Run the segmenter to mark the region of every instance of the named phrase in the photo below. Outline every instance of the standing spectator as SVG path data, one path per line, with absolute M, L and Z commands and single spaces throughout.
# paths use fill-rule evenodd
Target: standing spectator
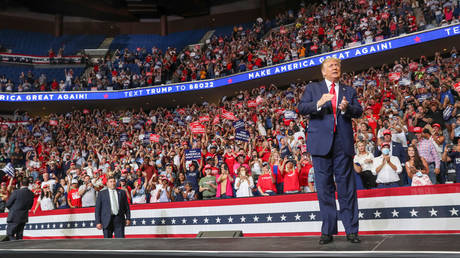
M 69 178 L 69 180 L 71 183 L 72 184 L 68 184 L 68 191 L 67 189 L 68 200 L 69 206 L 72 208 L 81 208 L 82 206 L 82 202 L 81 197 L 79 194 L 79 185 L 78 180 L 74 178 L 74 179 Z
M 233 177 L 230 175 L 229 170 L 227 164 L 223 163 L 220 167 L 220 172 L 217 176 L 216 181 L 217 179 L 217 190 L 216 197 L 221 199 L 232 198 L 233 196 L 233 186 L 232 188 L 233 182 Z
M 406 163 L 406 169 L 408 176 L 411 180 L 411 186 L 432 185 L 430 178 L 428 176 L 429 170 L 427 162 L 424 158 L 419 156 L 416 146 L 410 145 L 408 148 L 408 155 L 409 159 Z
M 444 162 L 453 162 L 455 167 L 456 177 L 456 183 L 460 183 L 460 141 L 458 141 L 456 145 L 454 147 L 452 146 L 447 146 L 444 151 L 442 158 Z
M 183 193 L 183 197 L 185 201 L 189 201 L 196 200 L 198 196 L 194 189 L 193 188 L 191 184 L 192 183 L 187 182 L 185 185 L 185 189 Z
M 376 188 L 376 176 L 372 172 L 373 163 L 374 159 L 374 156 L 366 150 L 366 144 L 363 140 L 357 143 L 357 149 L 358 149 L 357 153 L 354 158 L 354 169 L 359 175 L 363 183 L 364 188 L 367 189 Z
M 67 194 L 65 191 L 65 187 L 61 186 L 58 186 L 58 188 L 56 194 L 54 198 L 54 205 L 56 209 L 63 209 L 70 208 L 67 202 Z
M 300 163 L 300 167 L 299 180 L 300 190 L 302 193 L 306 193 L 310 192 L 310 189 L 308 185 L 308 178 L 310 169 L 313 167 L 311 163 L 311 159 L 308 153 L 303 153 L 301 159 Z
M 10 177 L 8 187 L 6 182 L 1 182 L 0 187 L 0 213 L 2 213 L 4 212 L 6 207 L 6 203 L 10 195 L 12 188 L 12 186 L 13 178 L 11 178 Z
M 38 208 L 39 205 L 41 207 L 39 208 L 43 211 L 53 210 L 54 208 L 53 200 L 54 198 L 49 186 L 50 185 L 47 185 L 43 188 L 42 189 L 40 195 L 37 202 L 34 210 L 33 211 L 34 215 L 35 214 Z
M 96 203 L 96 191 L 94 188 L 89 175 L 85 175 L 84 178 L 83 183 L 79 188 L 78 194 L 81 196 L 82 203 L 82 207 L 94 207 Z
M 200 179 L 199 185 L 199 189 L 202 194 L 203 199 L 212 199 L 216 197 L 216 192 L 217 188 L 216 183 L 216 177 L 211 175 L 211 165 L 207 164 L 204 168 L 204 169 L 206 176 Z
M 261 196 L 268 196 L 275 195 L 276 193 L 276 188 L 275 183 L 276 181 L 271 169 L 270 165 L 267 161 L 262 164 L 262 175 L 258 177 L 257 188 Z
M 10 240 L 21 240 L 23 237 L 23 232 L 25 225 L 28 221 L 28 211 L 32 208 L 34 200 L 34 195 L 28 188 L 29 183 L 27 178 L 23 178 L 20 182 L 21 187 L 13 192 L 7 202 L 6 206 L 9 210 L 7 221 L 7 234 Z
M 399 175 L 402 171 L 401 164 L 398 157 L 390 155 L 390 144 L 387 142 L 383 142 L 381 145 L 381 149 L 382 155 L 378 156 L 379 157 L 374 158 L 372 170 L 373 175 L 377 176 L 376 182 L 378 188 L 383 188 L 398 187 Z
M 418 142 L 417 145 L 417 149 L 421 157 L 425 159 L 428 164 L 429 168 L 429 177 L 433 184 L 436 184 L 436 175 L 440 173 L 440 158 L 432 141 L 430 140 L 431 134 L 429 130 L 425 128 L 423 131 L 421 129 L 413 130 L 416 134 Z
M 166 176 L 161 176 L 159 182 L 160 180 L 161 185 L 159 185 L 157 195 L 157 201 L 160 202 L 170 202 L 171 200 L 171 188 L 169 184 L 170 183 Z
M 146 199 L 146 191 L 147 181 L 146 179 L 144 183 L 140 178 L 135 181 L 134 182 L 134 187 L 131 192 L 132 199 L 132 203 L 135 204 L 144 204 L 147 202 Z
M 284 187 L 283 192 L 287 194 L 292 193 L 298 193 L 300 188 L 299 181 L 299 174 L 298 170 L 295 165 L 296 165 L 296 162 L 292 156 L 286 156 L 284 159 L 283 163 L 280 168 L 281 171 L 280 171 L 283 176 L 284 180 Z
M 235 180 L 235 184 L 234 187 L 236 191 L 236 197 L 249 197 L 253 196 L 252 189 L 254 186 L 254 182 L 252 176 L 247 174 L 248 170 L 245 166 L 241 166 L 237 169 L 238 175 Z

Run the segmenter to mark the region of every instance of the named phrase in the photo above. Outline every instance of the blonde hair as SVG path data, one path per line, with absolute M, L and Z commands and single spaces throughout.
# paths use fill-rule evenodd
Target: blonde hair
M 341 66 L 341 59 L 333 57 L 328 57 L 330 58 L 326 58 L 321 64 L 321 70 L 323 70 L 325 64 L 331 62 L 336 62 L 340 65 L 338 66 Z

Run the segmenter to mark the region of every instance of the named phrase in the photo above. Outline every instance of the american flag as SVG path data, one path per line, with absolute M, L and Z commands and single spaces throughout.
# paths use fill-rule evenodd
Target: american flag
M 10 176 L 13 177 L 15 176 L 15 170 L 11 163 L 10 162 L 6 164 L 2 170 L 4 172 Z

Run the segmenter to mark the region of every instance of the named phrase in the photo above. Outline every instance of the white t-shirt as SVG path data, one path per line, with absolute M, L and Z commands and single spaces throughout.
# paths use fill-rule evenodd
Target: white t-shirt
M 358 163 L 360 164 L 363 171 L 369 170 L 367 171 L 372 171 L 373 163 L 374 162 L 368 163 L 364 161 L 368 159 L 374 161 L 374 157 L 371 153 L 367 152 L 366 154 L 356 155 L 355 155 L 353 163 Z
M 394 156 L 390 156 L 390 162 L 396 166 L 396 172 L 389 164 L 385 164 L 378 174 L 377 175 L 376 169 L 378 167 L 382 164 L 383 159 L 383 155 L 380 156 L 374 159 L 372 170 L 372 173 L 377 176 L 376 182 L 379 183 L 388 183 L 395 182 L 399 181 L 399 176 L 398 176 L 402 171 L 402 167 L 398 157 Z
M 248 177 L 249 181 L 249 184 L 247 180 L 242 181 L 238 188 L 238 186 L 237 186 L 240 181 L 240 179 L 238 176 L 235 181 L 236 198 L 237 197 L 248 197 L 253 196 L 251 188 L 254 186 L 253 179 L 252 177 Z

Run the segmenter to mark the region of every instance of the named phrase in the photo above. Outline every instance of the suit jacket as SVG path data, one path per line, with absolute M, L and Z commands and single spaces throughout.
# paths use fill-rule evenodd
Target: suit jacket
M 111 205 L 109 193 L 108 188 L 99 192 L 96 202 L 95 215 L 95 224 L 102 224 L 104 228 L 107 228 L 109 225 L 111 217 Z M 130 220 L 130 209 L 125 190 L 116 189 L 118 197 L 119 210 L 117 216 L 121 217 L 121 221 Z
M 407 161 L 407 156 L 406 151 L 402 145 L 402 144 L 398 142 L 393 141 L 391 142 L 392 146 L 392 156 L 394 156 L 398 157 L 402 165 L 403 164 Z M 377 148 L 375 148 L 374 155 L 376 157 L 380 156 L 382 151 Z
M 9 210 L 7 221 L 9 223 L 24 223 L 28 222 L 28 211 L 32 208 L 34 200 L 34 194 L 27 188 L 21 188 L 14 191 L 7 201 L 6 206 Z
M 332 103 L 329 101 L 323 105 L 319 111 L 317 109 L 317 103 L 324 93 L 329 93 L 325 80 L 318 82 L 310 83 L 306 88 L 298 106 L 299 113 L 305 115 L 310 114 L 310 121 L 307 131 L 308 135 L 307 146 L 307 150 L 313 155 L 325 156 L 330 152 L 333 143 L 334 125 L 334 117 L 332 107 Z M 336 113 L 337 119 L 336 133 L 343 143 L 344 152 L 350 156 L 354 155 L 354 146 L 353 132 L 351 118 L 359 118 L 362 114 L 363 110 L 360 103 L 357 100 L 357 94 L 354 88 L 343 84 L 339 83 L 339 87 Z M 344 115 L 338 107 L 341 102 L 344 96 L 349 103 Z

